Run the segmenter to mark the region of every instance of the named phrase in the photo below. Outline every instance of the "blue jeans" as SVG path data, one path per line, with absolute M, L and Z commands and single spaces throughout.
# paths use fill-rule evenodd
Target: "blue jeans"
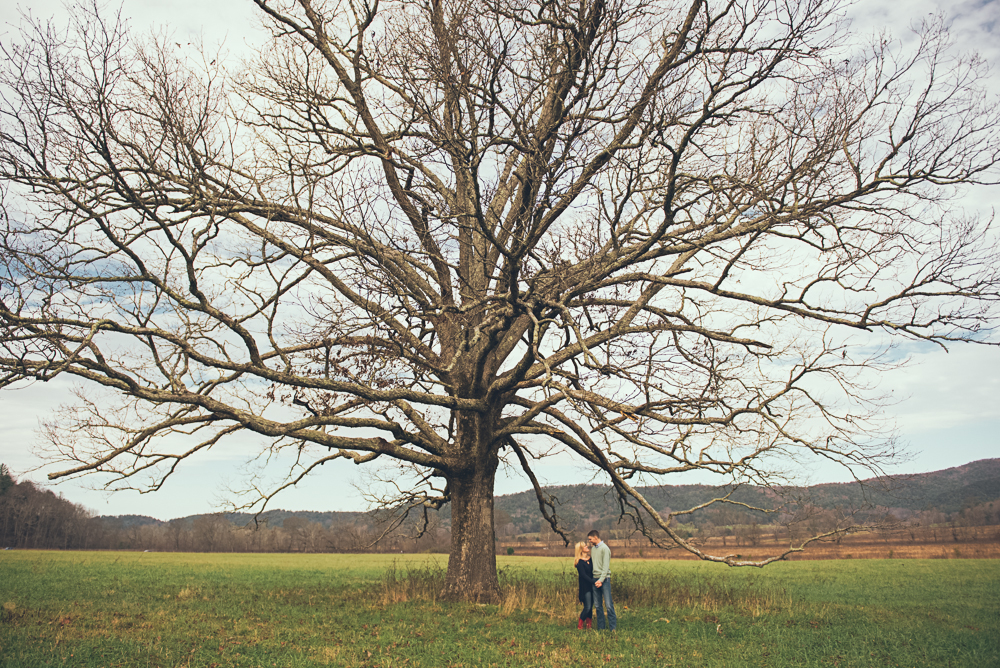
M 596 625 L 597 629 L 601 630 L 605 628 L 605 608 L 607 612 L 607 625 L 610 630 L 616 630 L 617 624 L 617 619 L 612 599 L 611 584 L 610 576 L 603 580 L 600 587 L 595 587 L 596 611 Z
M 595 599 L 593 586 L 589 591 L 584 592 L 582 596 L 583 609 L 578 617 L 582 620 L 591 619 L 593 615 L 594 598 Z

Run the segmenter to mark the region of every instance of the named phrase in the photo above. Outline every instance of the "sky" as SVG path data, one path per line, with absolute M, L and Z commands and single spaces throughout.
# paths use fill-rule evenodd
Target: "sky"
M 906 343 L 898 352 L 910 358 L 910 364 L 881 378 L 880 389 L 897 398 L 886 414 L 895 421 L 905 453 L 888 473 L 917 473 L 934 471 L 1000 455 L 1000 346 L 955 345 L 946 351 L 934 345 Z M 39 442 L 38 422 L 50 416 L 54 406 L 71 400 L 69 380 L 60 380 L 0 390 L 0 460 L 20 479 L 31 479 L 100 515 L 141 514 L 164 520 L 226 508 L 229 487 L 238 487 L 243 478 L 242 464 L 253 443 L 231 443 L 191 460 L 157 492 L 146 495 L 127 490 L 111 494 L 90 488 L 99 481 L 86 478 L 49 484 L 34 452 Z M 946 16 L 959 43 L 966 49 L 975 50 L 994 65 L 993 90 L 1000 93 L 1000 2 L 991 0 L 944 3 L 921 1 L 860 1 L 849 9 L 855 31 L 867 33 L 885 29 L 904 40 L 912 23 L 947 8 Z M 164 27 L 181 43 L 203 40 L 206 45 L 224 44 L 234 54 L 255 41 L 251 0 L 124 0 L 122 7 L 133 28 Z M 298 510 L 340 511 L 366 508 L 361 491 L 368 483 L 367 473 L 350 463 L 336 461 L 274 501 L 271 507 Z M 552 458 L 535 469 L 544 484 L 559 485 L 592 482 L 589 472 L 567 459 Z M 0 2 L 0 41 L 8 43 L 20 20 L 16 1 Z M 501 470 L 495 493 L 508 495 L 531 487 L 522 474 Z M 1000 189 L 992 187 L 961 203 L 966 207 L 989 212 L 1000 197 Z M 63 3 L 47 0 L 24 3 L 35 17 L 65 16 Z M 811 472 L 809 482 L 841 482 L 847 478 L 844 470 L 819 468 Z M 671 485 L 695 480 L 668 480 Z

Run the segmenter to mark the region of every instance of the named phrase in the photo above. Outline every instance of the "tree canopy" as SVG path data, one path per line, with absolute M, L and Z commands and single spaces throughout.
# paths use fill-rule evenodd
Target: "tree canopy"
M 46 432 L 63 477 L 103 472 L 124 486 L 158 486 L 183 462 L 226 438 L 252 444 L 263 462 L 293 452 L 287 486 L 334 459 L 397 466 L 388 477 L 400 493 L 384 501 L 403 511 L 452 507 L 448 595 L 488 601 L 496 595 L 492 487 L 501 460 L 524 469 L 553 528 L 559 522 L 531 467 L 537 457 L 570 452 L 618 491 L 622 512 L 705 559 L 742 564 L 736 555 L 708 555 L 670 528 L 682 509 L 660 514 L 635 487 L 697 469 L 772 488 L 776 505 L 788 468 L 816 457 L 875 474 L 892 452 L 869 373 L 894 362 L 886 347 L 898 340 L 987 341 L 998 295 L 997 244 L 989 223 L 955 207 L 956 189 L 996 180 L 1000 105 L 982 91 L 985 63 L 952 50 L 943 22 L 928 22 L 909 51 L 885 34 L 865 40 L 850 32 L 828 0 L 557 0 L 535 4 L 511 0 L 253 0 L 272 40 L 243 64 L 177 50 L 169 39 L 132 35 L 120 17 L 80 9 L 66 31 L 38 21 L 3 46 L 0 169 L 4 221 L 0 236 L 0 383 L 69 375 L 82 381 L 79 399 Z

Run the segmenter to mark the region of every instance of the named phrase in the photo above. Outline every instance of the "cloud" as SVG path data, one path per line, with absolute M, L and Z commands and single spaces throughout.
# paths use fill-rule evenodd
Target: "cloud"
M 1000 348 L 967 344 L 953 347 L 950 352 L 935 350 L 913 354 L 907 367 L 885 376 L 881 388 L 890 392 L 901 401 L 893 410 L 903 431 L 917 433 L 925 430 L 952 429 L 966 423 L 987 420 L 1000 420 L 1000 402 L 996 401 L 1000 393 Z

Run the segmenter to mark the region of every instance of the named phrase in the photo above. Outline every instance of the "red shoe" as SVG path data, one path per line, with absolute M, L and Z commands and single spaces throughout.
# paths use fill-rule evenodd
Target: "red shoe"
M 592 620 L 589 618 L 585 620 L 585 627 L 588 631 L 592 628 Z
M 579 630 L 583 630 L 584 628 L 584 620 L 582 619 L 578 619 L 578 625 L 577 629 Z

